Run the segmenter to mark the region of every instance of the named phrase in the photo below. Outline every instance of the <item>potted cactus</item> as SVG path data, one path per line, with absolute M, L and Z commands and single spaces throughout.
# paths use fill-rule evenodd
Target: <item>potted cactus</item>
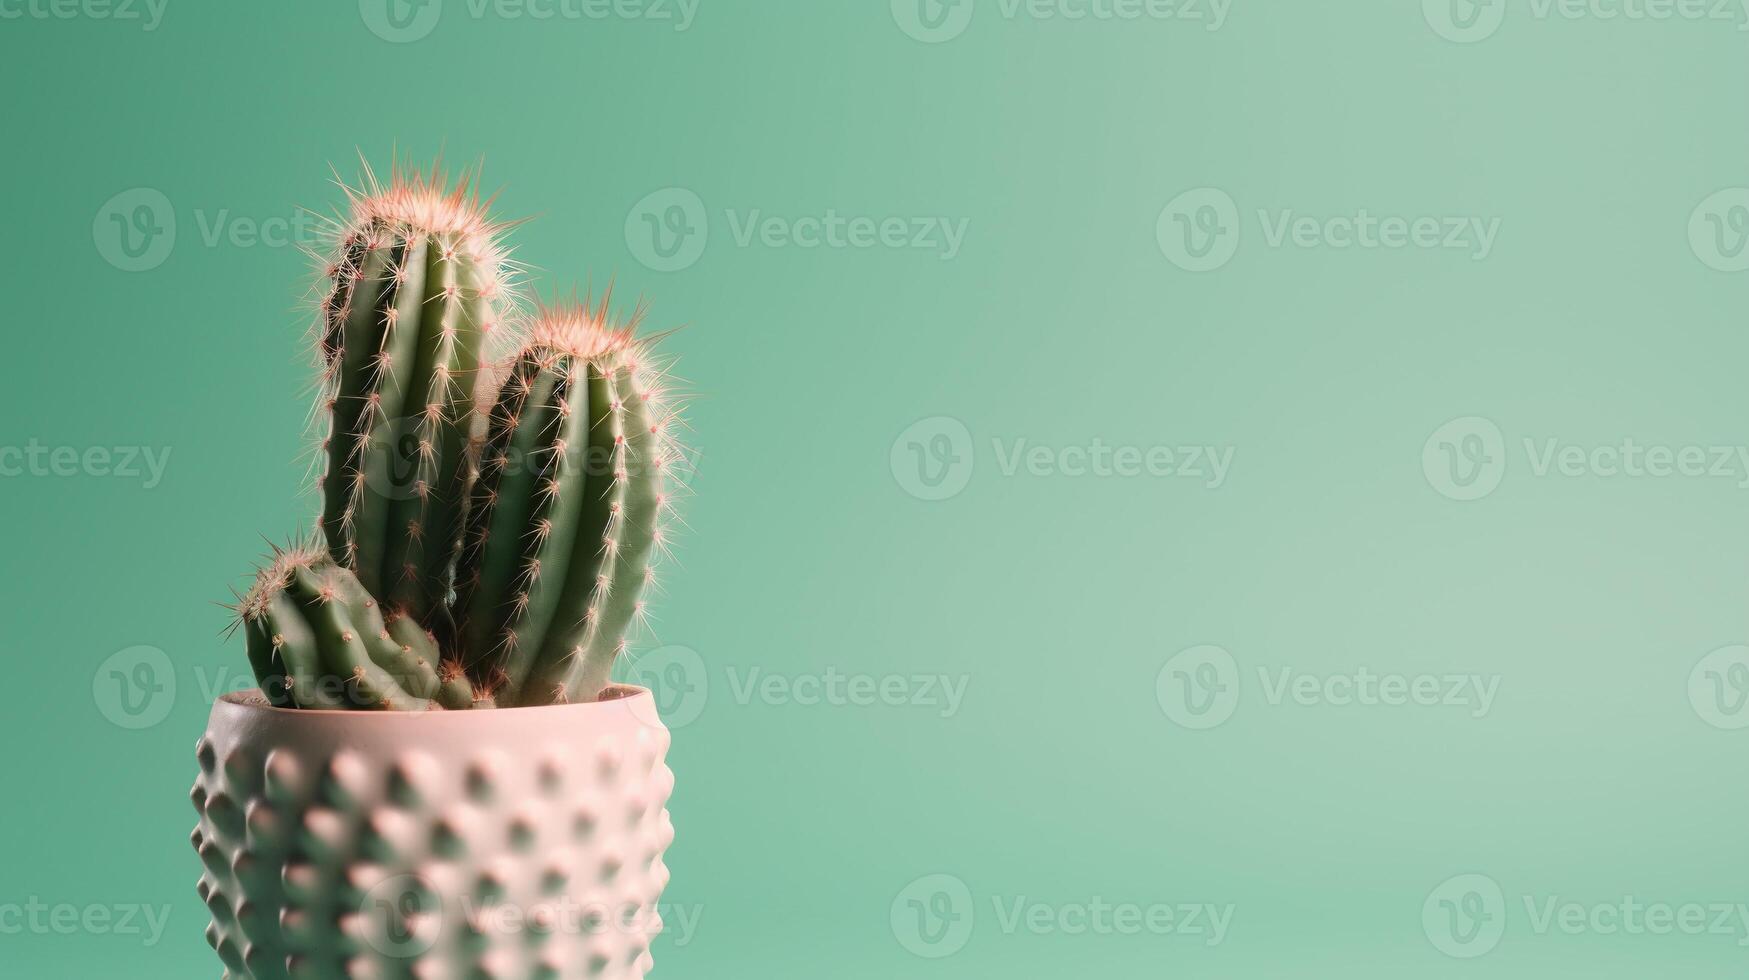
M 677 413 L 638 314 L 617 322 L 609 298 L 522 310 L 502 236 L 465 176 L 453 187 L 438 173 L 395 173 L 383 184 L 367 172 L 324 255 L 315 333 L 320 382 L 322 515 L 315 535 L 274 550 L 233 609 L 259 689 L 220 698 L 198 747 L 195 847 L 205 868 L 198 887 L 213 916 L 206 935 L 232 978 L 644 977 L 673 829 L 665 807 L 673 778 L 664 761 L 668 738 L 647 690 L 611 683 L 612 669 L 638 624 L 672 503 Z

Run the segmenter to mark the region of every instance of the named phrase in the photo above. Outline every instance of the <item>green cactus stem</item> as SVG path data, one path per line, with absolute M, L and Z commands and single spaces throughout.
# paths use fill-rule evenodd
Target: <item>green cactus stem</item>
M 403 610 L 384 611 L 351 571 L 337 564 L 322 546 L 305 544 L 276 550 L 247 593 L 238 598 L 234 628 L 245 631 L 248 655 L 262 692 L 275 706 L 338 710 L 390 710 L 465 709 L 475 706 L 475 693 L 459 664 L 439 662 L 437 640 Z
M 596 309 L 575 305 L 541 311 L 527 345 L 511 359 L 489 416 L 477 479 L 473 485 L 457 573 L 455 655 L 477 682 L 496 691 L 499 705 L 535 705 L 592 700 L 608 685 L 612 664 L 643 617 L 643 595 L 652 576 L 652 557 L 664 547 L 664 522 L 672 499 L 668 476 L 680 454 L 669 432 L 677 424 L 648 341 L 633 337 L 639 315 L 620 325 L 609 319 L 609 296 Z
M 324 270 L 327 284 L 317 327 L 327 433 L 320 450 L 323 461 L 321 530 L 335 561 L 353 570 L 368 592 L 407 612 L 427 628 L 448 631 L 442 612 L 451 595 L 454 558 L 460 540 L 475 438 L 474 398 L 479 368 L 506 309 L 509 267 L 499 240 L 503 227 L 492 223 L 465 175 L 452 190 L 440 174 L 404 176 L 397 170 L 386 189 L 368 171 L 365 191 L 348 190 L 352 214 L 335 228 L 335 244 Z

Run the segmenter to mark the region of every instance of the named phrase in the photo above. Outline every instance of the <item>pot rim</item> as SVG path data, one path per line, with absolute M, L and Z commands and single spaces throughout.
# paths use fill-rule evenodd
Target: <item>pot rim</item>
M 614 684 L 603 690 L 604 697 L 596 701 L 549 705 L 476 709 L 444 709 L 415 711 L 294 708 L 270 705 L 258 687 L 221 694 L 215 704 L 287 719 L 298 718 L 346 718 L 366 722 L 378 720 L 423 720 L 427 723 L 455 723 L 467 718 L 477 722 L 489 717 L 506 715 L 523 716 L 531 712 L 597 709 L 607 707 L 629 708 L 635 711 L 646 710 L 654 714 L 654 696 L 648 688 L 629 684 Z

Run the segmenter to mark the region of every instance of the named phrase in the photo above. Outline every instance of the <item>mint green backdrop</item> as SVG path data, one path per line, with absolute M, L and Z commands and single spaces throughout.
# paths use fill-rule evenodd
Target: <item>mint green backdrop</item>
M 656 977 L 1739 978 L 1749 962 L 1744 555 L 1749 552 L 1749 333 L 1748 14 L 1733 3 L 1416 0 L 963 0 L 587 0 L 250 3 L 188 0 L 0 0 L 7 368 L 0 393 L 5 781 L 0 840 L 0 975 L 23 977 L 215 977 L 190 847 L 192 750 L 212 695 L 246 680 L 219 607 L 262 543 L 305 526 L 303 290 L 300 207 L 330 210 L 358 158 L 480 159 L 541 289 L 616 279 L 623 298 L 647 295 L 694 392 L 695 498 L 636 676 L 658 687 L 676 730 L 670 934 L 658 943 Z

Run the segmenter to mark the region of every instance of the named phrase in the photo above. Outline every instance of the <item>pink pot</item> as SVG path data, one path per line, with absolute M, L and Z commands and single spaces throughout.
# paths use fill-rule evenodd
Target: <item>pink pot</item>
M 602 702 L 537 708 L 413 713 L 292 710 L 270 707 L 257 695 L 228 695 L 217 701 L 198 751 L 201 772 L 191 796 L 202 817 L 192 839 L 205 867 L 198 890 L 213 912 L 207 936 L 233 978 L 589 978 L 595 980 L 642 978 L 651 967 L 650 943 L 662 927 L 656 905 L 669 876 L 662 857 L 674 834 L 665 806 L 674 782 L 664 760 L 669 738 L 647 689 L 621 688 Z

